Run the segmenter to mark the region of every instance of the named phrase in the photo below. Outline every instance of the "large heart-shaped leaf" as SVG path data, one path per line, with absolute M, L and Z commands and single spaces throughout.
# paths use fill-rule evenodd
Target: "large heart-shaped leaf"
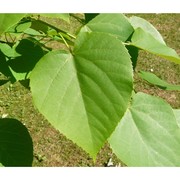
M 133 34 L 132 39 L 131 37 L 132 43 L 129 43 L 134 46 L 144 50 L 162 57 L 173 62 L 180 64 L 180 58 L 174 49 L 171 48 L 161 43 L 152 36 L 152 35 L 140 28 L 137 28 Z
M 134 30 L 132 26 L 129 22 L 127 18 L 122 14 L 99 14 L 88 23 L 81 29 L 81 33 L 83 31 L 103 32 L 106 33 L 111 34 L 119 38 L 123 42 L 127 40 L 133 32 Z
M 33 154 L 33 147 L 32 140 L 26 128 L 22 123 L 15 119 L 10 119 L 4 118 L 6 119 L 0 119 L 0 163 L 4 166 L 32 166 Z
M 171 106 L 161 99 L 156 97 L 141 93 L 138 93 L 134 96 L 132 104 L 130 108 L 125 115 L 113 133 L 109 141 L 111 146 L 113 150 L 120 159 L 129 166 L 180 166 L 180 130 L 176 119 Z
M 41 113 L 59 130 L 89 153 L 94 159 L 99 150 L 113 131 L 124 114 L 127 108 L 131 96 L 132 88 L 132 67 L 130 57 L 122 42 L 110 35 L 102 33 L 81 33 L 76 41 L 74 50 L 72 54 L 68 52 L 60 51 L 51 52 L 43 57 L 38 63 L 32 72 L 30 78 L 30 84 L 34 101 L 35 104 Z
M 0 14 L 0 34 L 2 34 L 4 32 L 9 28 L 22 19 L 25 15 L 26 14 Z

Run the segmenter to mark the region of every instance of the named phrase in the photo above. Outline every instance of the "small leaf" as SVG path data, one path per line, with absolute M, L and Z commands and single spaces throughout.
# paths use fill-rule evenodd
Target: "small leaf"
M 137 28 L 133 34 L 131 39 L 132 41 L 133 42 L 129 44 L 139 48 L 149 52 L 157 55 L 173 62 L 180 64 L 180 58 L 174 49 L 171 48 L 163 44 L 156 40 L 153 36 L 146 32 L 142 29 L 141 28 Z
M 29 35 L 34 36 L 43 35 L 41 33 L 36 30 L 32 29 L 33 28 L 29 28 L 25 30 L 24 33 Z
M 13 58 L 16 57 L 20 56 L 20 54 L 15 51 L 16 50 L 7 44 L 5 43 L 0 43 L 0 49 L 1 51 L 5 56 Z
M 172 109 L 170 105 L 163 100 L 159 98 L 155 97 L 142 93 L 137 93 L 133 98 L 132 104 L 130 108 L 126 113 L 109 140 L 111 146 L 114 152 L 126 165 L 131 166 L 180 166 L 180 129 L 178 125 Z
M 5 118 L 4 119 L 0 119 L 0 163 L 4 166 L 32 166 L 33 156 L 33 149 L 32 140 L 29 134 L 27 129 L 22 123 L 15 119 L 11 119 Z
M 122 14 L 99 14 L 85 25 L 81 30 L 81 32 L 93 31 L 94 32 L 100 32 L 107 33 L 113 35 L 117 37 L 122 41 L 126 41 L 133 32 L 134 30 L 133 28 L 126 17 Z
M 28 29 L 29 27 L 30 29 L 31 23 L 32 22 L 27 21 L 25 22 L 21 22 L 10 28 L 9 28 L 7 32 L 14 33 L 21 33 Z
M 180 90 L 180 85 L 176 85 L 170 84 L 163 80 L 162 80 L 154 74 L 149 72 L 140 71 L 140 73 L 138 73 L 141 78 L 149 82 L 150 83 L 159 87 L 166 90 Z
M 163 39 L 161 35 L 153 25 L 144 19 L 139 17 L 133 16 L 129 18 L 129 20 L 131 24 L 134 28 L 135 29 L 140 28 L 144 30 L 146 32 L 150 34 L 157 40 L 161 43 L 165 45 L 166 45 L 166 44 Z
M 0 34 L 1 34 L 7 30 L 9 28 L 20 21 L 25 15 L 26 14 L 0 14 Z
M 39 110 L 49 121 L 52 125 L 86 151 L 95 159 L 98 152 L 114 129 L 126 110 L 132 93 L 132 67 L 130 57 L 125 47 L 121 41 L 110 35 L 102 33 L 95 33 L 81 33 L 76 40 L 73 55 L 71 53 L 62 51 L 54 51 L 49 53 L 42 58 L 31 73 L 30 80 L 30 85 L 34 102 Z

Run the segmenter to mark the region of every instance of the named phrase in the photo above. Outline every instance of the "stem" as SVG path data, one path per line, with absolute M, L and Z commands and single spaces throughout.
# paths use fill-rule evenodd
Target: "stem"
M 67 32 L 66 34 L 72 38 L 75 39 L 77 38 L 73 35 Z
M 7 33 L 5 31 L 5 39 L 8 44 L 9 42 L 7 38 L 7 34 L 6 36 Z
M 64 38 L 61 34 L 62 33 L 58 33 L 67 47 L 70 51 L 70 48 L 68 44 Z
M 16 39 L 16 37 L 13 39 L 10 33 L 5 32 L 4 34 L 5 36 L 6 43 L 9 43 L 14 44 Z M 8 35 L 11 40 L 11 42 L 8 40 L 7 35 L 8 33 Z
M 16 37 L 13 39 L 10 33 L 8 33 L 9 36 L 13 44 L 14 44 L 14 43 L 16 39 Z

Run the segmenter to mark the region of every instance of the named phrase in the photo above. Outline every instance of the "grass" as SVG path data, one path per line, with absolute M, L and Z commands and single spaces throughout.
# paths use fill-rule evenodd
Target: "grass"
M 92 160 L 83 150 L 65 137 L 51 126 L 48 122 L 38 111 L 33 104 L 31 94 L 28 89 L 25 88 L 18 82 L 12 85 L 8 83 L 0 87 L 0 116 L 4 115 L 18 119 L 27 127 L 32 137 L 34 146 L 34 157 L 33 166 L 51 167 L 58 166 L 106 166 L 110 158 L 111 158 L 115 165 L 124 166 L 119 159 L 118 160 L 109 147 L 107 142 L 98 155 L 95 164 Z M 142 52 L 140 52 L 137 67 L 135 71 L 135 90 L 162 97 L 167 101 L 175 108 L 180 108 L 180 92 L 176 91 L 168 91 L 162 90 L 147 83 L 139 78 L 137 72 L 140 70 L 144 70 L 149 71 L 153 69 L 153 71 L 156 75 L 169 82 L 175 84 L 180 84 L 180 66 L 150 54 Z M 180 55 L 180 14 L 138 14 L 138 16 L 145 18 L 153 24 L 160 32 L 169 46 L 175 49 Z M 73 34 L 75 28 L 81 24 L 73 18 L 73 26 L 66 25 L 65 28 L 70 29 Z M 60 47 L 56 42 L 51 42 L 50 46 L 56 49 Z M 54 21 L 53 23 L 61 25 L 61 22 Z M 132 14 L 128 14 L 130 17 Z

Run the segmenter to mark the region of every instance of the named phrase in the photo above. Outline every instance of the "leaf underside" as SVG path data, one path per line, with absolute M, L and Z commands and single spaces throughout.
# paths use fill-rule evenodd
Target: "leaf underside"
M 170 105 L 161 99 L 156 97 L 151 96 L 143 93 L 137 93 L 134 97 L 132 104 L 130 108 L 126 113 L 109 140 L 111 146 L 116 155 L 126 164 L 129 166 L 180 166 L 180 129 L 178 125 L 176 117 Z
M 157 55 L 175 63 L 180 64 L 180 58 L 174 49 L 173 49 L 169 47 L 164 44 L 161 43 L 152 36 L 152 35 L 140 28 L 137 28 L 134 32 L 131 39 L 132 43 L 129 44 L 139 48 L 151 53 Z
M 153 25 L 149 22 L 142 18 L 135 16 L 133 16 L 129 18 L 129 20 L 134 29 L 140 28 L 144 30 L 146 32 L 152 35 L 153 37 L 154 38 L 160 42 L 161 43 L 165 45 L 166 45 L 166 44 L 163 39 L 161 35 Z

